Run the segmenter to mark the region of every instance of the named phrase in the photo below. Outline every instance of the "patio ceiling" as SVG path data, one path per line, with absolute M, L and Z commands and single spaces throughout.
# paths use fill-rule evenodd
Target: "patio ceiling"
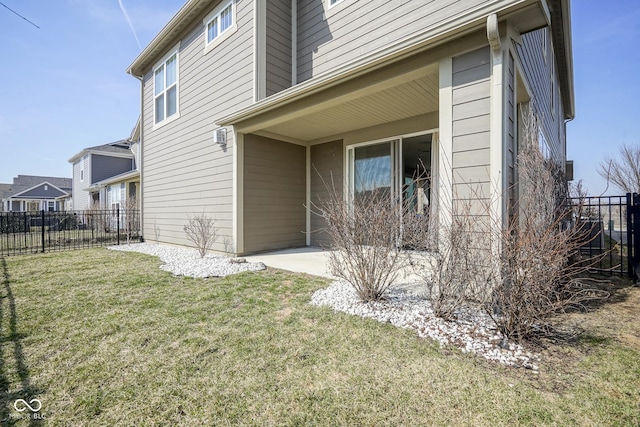
M 382 72 L 379 76 L 371 75 L 362 77 L 351 82 L 346 82 L 317 94 L 311 95 L 306 99 L 292 105 L 280 112 L 270 112 L 263 122 L 259 120 L 242 130 L 276 138 L 308 142 L 339 136 L 347 132 L 427 114 L 438 110 L 439 100 L 439 87 L 438 64 L 431 64 L 412 69 L 404 73 L 392 75 Z

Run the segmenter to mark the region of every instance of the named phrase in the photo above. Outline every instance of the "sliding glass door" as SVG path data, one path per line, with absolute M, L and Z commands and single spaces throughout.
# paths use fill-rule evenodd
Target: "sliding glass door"
M 360 144 L 347 147 L 348 163 L 348 182 L 351 202 L 373 195 L 389 196 L 390 206 L 410 201 L 412 210 L 417 214 L 427 214 L 431 200 L 432 148 L 432 133 L 397 138 L 392 140 Z
M 393 165 L 394 157 L 393 148 L 395 148 L 396 140 L 374 144 L 354 147 L 349 150 L 349 156 L 350 162 L 349 169 L 350 175 L 349 180 L 351 193 L 354 200 L 359 201 L 371 196 L 388 196 L 390 201 L 395 192 L 394 169 Z

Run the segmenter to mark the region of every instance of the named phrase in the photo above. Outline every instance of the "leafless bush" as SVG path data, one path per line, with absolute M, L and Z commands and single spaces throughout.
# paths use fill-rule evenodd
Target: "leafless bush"
M 607 184 L 611 183 L 616 187 L 625 193 L 635 193 L 640 192 L 640 144 L 625 144 L 619 148 L 618 158 L 607 158 L 600 163 L 598 173 L 607 180 Z
M 326 231 L 332 243 L 328 255 L 328 263 L 331 273 L 352 285 L 361 300 L 366 301 L 380 300 L 385 292 L 398 276 L 405 260 L 401 255 L 400 236 L 402 213 L 400 207 L 393 206 L 391 194 L 388 188 L 377 188 L 358 194 L 350 204 L 335 187 L 326 183 L 328 196 L 313 206 L 314 210 L 326 220 L 327 226 Z
M 91 229 L 98 230 L 106 232 L 110 232 L 111 228 L 110 212 L 104 208 L 100 205 L 99 201 L 93 201 L 90 206 L 90 208 L 86 211 L 88 227 Z
M 156 243 L 157 242 L 160 240 L 161 231 L 159 225 L 157 224 L 157 220 L 158 219 L 154 218 L 153 226 L 153 230 Z
M 207 215 L 203 212 L 189 217 L 187 224 L 183 227 L 188 240 L 193 243 L 198 250 L 201 257 L 205 256 L 208 250 L 210 250 L 217 238 L 217 231 L 215 225 L 215 220 Z
M 409 249 L 408 253 L 413 273 L 417 276 L 419 285 L 430 304 L 436 316 L 451 320 L 457 310 L 472 300 L 482 298 L 491 282 L 491 267 L 489 222 L 477 210 L 478 200 L 459 200 L 450 207 L 444 202 L 439 210 L 434 207 L 428 221 L 410 213 L 405 218 L 405 222 L 412 225 L 404 228 L 405 233 L 403 237 Z M 419 242 L 428 243 L 423 247 L 419 248 Z
M 127 244 L 130 244 L 132 238 L 140 235 L 140 216 L 139 211 L 138 204 L 135 198 L 129 197 L 124 203 L 123 208 L 122 206 L 124 217 L 123 215 L 124 227 L 125 234 L 126 236 Z
M 579 249 L 589 238 L 591 230 L 579 221 L 571 223 L 574 208 L 567 205 L 567 187 L 559 172 L 559 167 L 543 156 L 538 147 L 538 127 L 534 117 L 527 124 L 518 159 L 520 195 L 516 210 L 517 216 L 505 227 L 502 223 L 494 225 L 493 229 L 500 241 L 501 248 L 498 261 L 500 268 L 491 296 L 490 303 L 486 305 L 487 311 L 505 337 L 515 340 L 524 340 L 553 329 L 554 318 L 560 313 L 572 308 L 581 307 L 586 301 L 604 296 L 600 292 L 584 288 L 579 278 L 594 261 L 578 260 Z

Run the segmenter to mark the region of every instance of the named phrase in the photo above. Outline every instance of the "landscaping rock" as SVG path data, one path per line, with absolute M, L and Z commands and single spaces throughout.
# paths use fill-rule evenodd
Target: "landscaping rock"
M 247 262 L 242 258 L 234 258 L 244 260 L 234 262 L 228 257 L 216 255 L 207 255 L 202 259 L 196 249 L 158 244 L 142 243 L 135 243 L 127 245 L 111 246 L 107 249 L 122 251 L 131 251 L 143 253 L 150 255 L 157 256 L 165 263 L 160 268 L 164 270 L 180 276 L 199 277 L 221 277 L 246 271 L 256 271 L 265 269 L 264 264 L 260 263 Z
M 539 367 L 532 361 L 539 360 L 538 356 L 527 351 L 520 345 L 509 342 L 507 348 L 502 348 L 503 337 L 495 328 L 490 318 L 484 313 L 467 309 L 457 311 L 455 321 L 448 322 L 434 315 L 428 301 L 404 290 L 396 289 L 389 290 L 385 295 L 384 301 L 364 303 L 360 301 L 354 289 L 347 282 L 337 281 L 327 288 L 318 290 L 312 295 L 311 304 L 330 307 L 335 310 L 392 324 L 398 327 L 414 329 L 419 336 L 437 341 L 442 345 L 452 345 L 464 352 L 474 353 L 487 359 L 511 366 L 522 367 L 536 371 Z

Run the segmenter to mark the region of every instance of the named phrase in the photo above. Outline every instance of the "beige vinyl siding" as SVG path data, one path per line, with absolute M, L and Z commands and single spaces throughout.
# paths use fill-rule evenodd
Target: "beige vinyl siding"
M 452 69 L 453 94 L 452 92 L 453 148 L 452 152 L 453 198 L 467 198 L 473 193 L 482 198 L 488 198 L 490 194 L 490 86 L 491 74 L 489 48 L 485 47 L 453 58 Z
M 324 218 L 313 212 L 319 212 L 319 205 L 330 196 L 327 187 L 334 187 L 337 193 L 341 196 L 343 192 L 343 176 L 344 154 L 343 141 L 339 140 L 328 143 L 310 146 L 310 159 L 311 165 L 310 180 L 311 200 L 312 204 L 311 223 L 311 245 L 316 246 L 327 246 L 331 243 L 327 235 L 323 230 L 326 226 L 326 222 Z
M 345 0 L 340 4 L 326 11 L 326 0 L 300 0 L 298 4 L 298 42 L 297 46 L 298 62 L 298 82 L 304 81 L 318 74 L 375 51 L 409 36 L 418 34 L 441 22 L 459 15 L 482 4 L 486 4 L 489 0 L 444 0 L 392 2 L 380 0 Z
M 305 206 L 306 192 L 306 147 L 249 134 L 244 137 L 244 251 L 247 253 L 293 247 L 305 246 L 306 210 Z
M 269 96 L 290 87 L 292 82 L 292 63 L 291 59 L 292 47 L 291 22 L 291 0 L 269 0 L 266 4 L 266 75 L 266 95 Z
M 213 143 L 213 134 L 216 119 L 253 102 L 253 1 L 237 1 L 236 20 L 239 29 L 205 55 L 205 39 L 202 19 L 210 10 L 195 18 L 193 27 L 182 36 L 179 49 L 178 78 L 178 104 L 180 117 L 160 127 L 154 124 L 153 109 L 153 71 L 148 69 L 144 79 L 144 136 L 143 145 L 144 167 L 142 181 L 144 196 L 144 239 L 191 246 L 182 229 L 190 215 L 204 212 L 215 219 L 219 236 L 213 248 L 216 252 L 230 250 L 232 235 L 232 166 L 235 143 L 232 130 L 228 130 L 226 147 Z
M 552 45 L 552 39 L 546 27 L 538 30 L 522 35 L 522 45 L 516 45 L 518 56 L 523 67 L 523 71 L 532 93 L 532 101 L 533 107 L 542 125 L 544 136 L 548 144 L 553 158 L 563 166 L 566 159 L 566 146 L 564 126 L 564 114 L 561 97 L 559 95 L 559 84 L 557 79 L 558 73 L 551 69 L 556 66 Z M 546 33 L 546 54 L 544 39 Z M 554 75 L 556 80 L 551 82 Z

